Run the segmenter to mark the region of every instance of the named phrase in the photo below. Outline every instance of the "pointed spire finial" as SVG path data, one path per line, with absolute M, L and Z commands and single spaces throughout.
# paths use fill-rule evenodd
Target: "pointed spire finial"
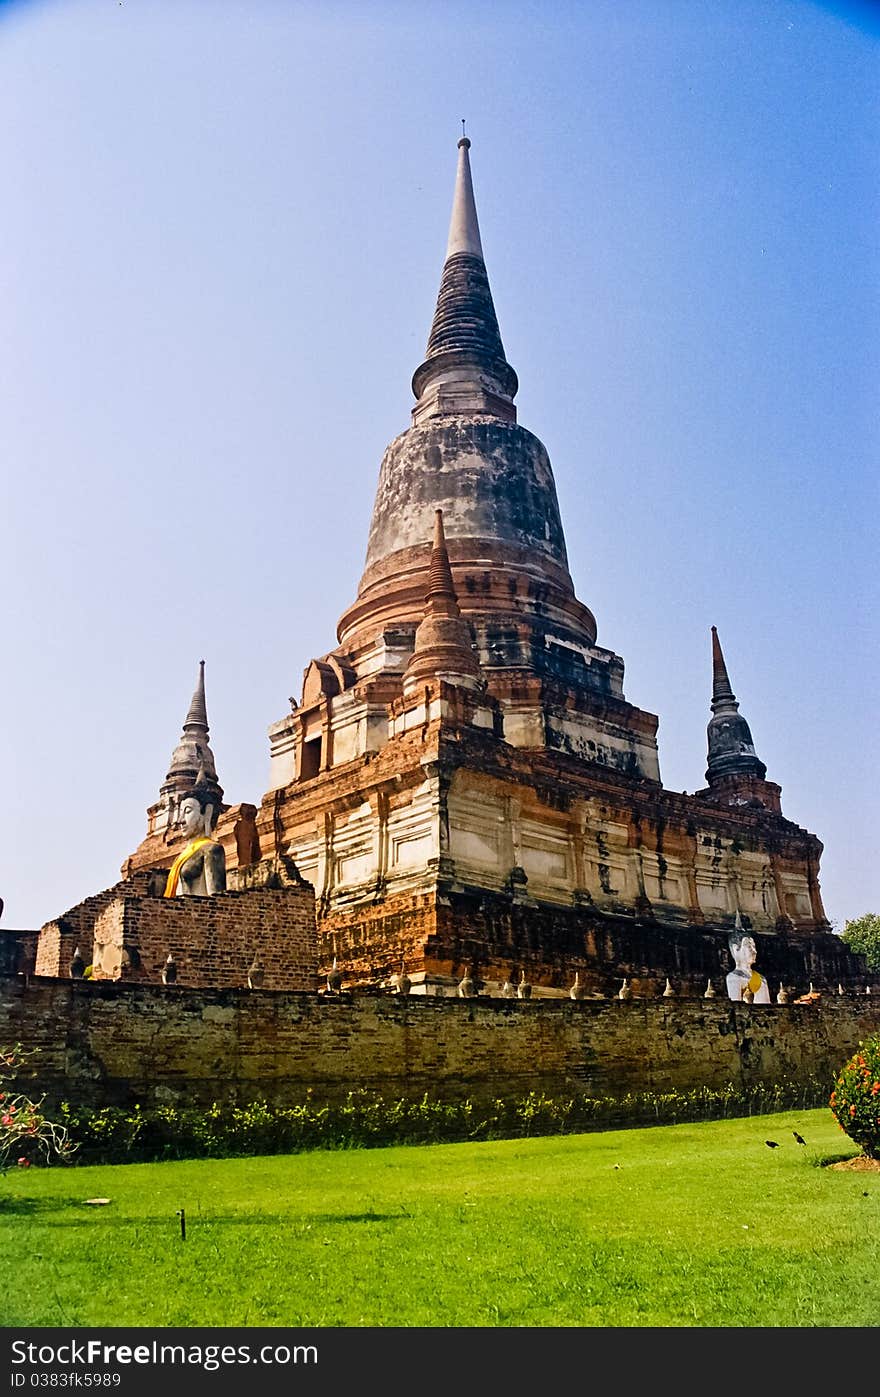
M 464 134 L 458 142 L 459 157 L 446 253 L 446 260 L 461 252 L 484 260 L 476 209 L 468 152 L 471 146 L 469 138 Z
M 160 796 L 169 796 L 172 792 L 185 793 L 195 785 L 207 787 L 216 795 L 218 808 L 222 802 L 223 791 L 218 781 L 213 753 L 209 744 L 209 732 L 205 693 L 205 662 L 203 658 L 199 663 L 198 679 L 183 725 L 181 737 L 173 752 L 165 781 L 160 788 Z
M 445 614 L 460 615 L 460 610 L 455 589 L 445 538 L 442 509 L 436 508 L 435 513 L 434 531 L 426 597 L 430 610 L 436 612 L 438 601 Z
M 184 725 L 184 732 L 187 728 L 196 727 L 203 728 L 207 737 L 208 725 L 205 692 L 205 660 L 201 659 L 199 663 L 199 673 L 196 685 Z
M 718 779 L 732 776 L 756 778 L 763 781 L 766 776 L 766 767 L 757 756 L 749 726 L 745 719 L 739 712 L 739 705 L 732 690 L 716 627 L 711 627 L 712 643 L 713 686 L 711 705 L 712 717 L 708 725 L 708 763 L 706 778 L 710 786 Z
M 445 540 L 442 508 L 435 509 L 434 530 L 425 598 L 425 613 L 415 633 L 414 650 L 404 675 L 404 693 L 412 693 L 427 679 L 436 677 L 473 689 L 481 684 L 481 672 L 470 627 L 461 614 Z
M 737 711 L 738 707 L 730 682 L 716 627 L 711 626 L 712 641 L 713 685 L 712 710 L 717 713 L 719 706 L 723 704 L 727 708 L 733 705 L 733 711 Z
M 515 396 L 519 385 L 516 374 L 506 360 L 485 265 L 474 196 L 469 157 L 470 139 L 464 134 L 458 141 L 457 169 L 446 253 L 438 296 L 424 361 L 413 374 L 412 387 L 417 401 L 413 409 L 413 423 L 418 426 L 424 419 L 448 413 L 481 412 L 516 422 Z

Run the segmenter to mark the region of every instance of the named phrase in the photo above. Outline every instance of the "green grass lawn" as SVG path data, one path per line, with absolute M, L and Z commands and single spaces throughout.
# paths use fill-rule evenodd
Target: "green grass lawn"
M 0 1179 L 0 1322 L 5 1326 L 876 1326 L 880 1315 L 880 1174 L 820 1168 L 822 1161 L 857 1154 L 826 1109 L 696 1124 L 497 1142 L 311 1153 L 256 1158 L 15 1171 Z M 186 1210 L 187 1238 L 182 1241 L 176 1210 Z M 112 1200 L 102 1208 L 83 1202 L 98 1195 Z M 805 1135 L 806 1148 L 794 1142 L 793 1128 Z

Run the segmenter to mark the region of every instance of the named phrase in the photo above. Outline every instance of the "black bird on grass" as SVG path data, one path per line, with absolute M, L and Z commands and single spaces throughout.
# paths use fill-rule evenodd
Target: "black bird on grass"
M 806 1145 L 805 1139 L 795 1130 L 793 1130 L 792 1133 L 795 1139 L 798 1143 L 802 1145 Z
M 779 1142 L 771 1140 L 765 1140 L 766 1145 L 771 1148 L 775 1148 L 779 1147 Z

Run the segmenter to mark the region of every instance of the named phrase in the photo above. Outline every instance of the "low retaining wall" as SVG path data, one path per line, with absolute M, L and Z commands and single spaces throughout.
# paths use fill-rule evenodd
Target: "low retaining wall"
M 278 1105 L 302 1100 L 309 1091 L 316 1100 L 343 1100 L 349 1091 L 366 1087 L 390 1097 L 456 1099 L 515 1098 L 534 1090 L 552 1094 L 622 1095 L 627 1092 L 766 1083 L 834 1075 L 863 1038 L 880 1031 L 880 1002 L 861 996 L 832 997 L 811 1005 L 749 1006 L 722 1000 L 561 1001 L 465 1000 L 361 994 L 331 998 L 312 993 L 193 989 L 113 982 L 64 981 L 17 976 L 0 979 L 0 1046 L 18 1042 L 39 1050 L 37 1087 L 52 1101 L 98 1104 L 267 1100 Z

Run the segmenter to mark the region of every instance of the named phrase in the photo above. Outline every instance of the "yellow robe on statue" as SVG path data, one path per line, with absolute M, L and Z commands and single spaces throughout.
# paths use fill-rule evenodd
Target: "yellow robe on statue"
M 186 861 L 201 848 L 214 841 L 206 837 L 200 837 L 193 840 L 176 858 L 169 871 L 163 896 L 168 897 L 176 896 L 181 869 Z

